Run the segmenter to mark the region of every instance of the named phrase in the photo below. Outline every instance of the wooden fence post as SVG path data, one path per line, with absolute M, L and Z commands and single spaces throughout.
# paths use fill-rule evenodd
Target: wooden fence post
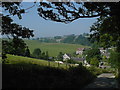
M 66 70 L 67 68 L 67 62 L 66 64 Z
M 60 65 L 58 61 L 58 69 Z
M 50 61 L 48 59 L 48 65 L 50 68 Z

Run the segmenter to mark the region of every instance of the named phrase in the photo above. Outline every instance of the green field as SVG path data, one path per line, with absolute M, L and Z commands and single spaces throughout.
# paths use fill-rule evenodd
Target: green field
M 78 48 L 89 47 L 87 46 L 80 45 L 76 44 L 72 44 L 60 43 L 41 43 L 40 41 L 36 40 L 24 40 L 28 46 L 30 50 L 31 54 L 32 54 L 35 48 L 40 48 L 43 53 L 44 50 L 44 52 L 48 51 L 49 55 L 50 56 L 54 56 L 54 57 L 58 55 L 60 53 L 58 52 L 73 54 L 76 50 Z M 0 44 L 0 51 L 2 51 L 1 46 Z M 0 38 L 0 42 L 1 44 L 1 40 Z
M 35 48 L 39 48 L 43 51 L 45 52 L 48 51 L 49 55 L 50 56 L 54 56 L 54 57 L 58 55 L 59 53 L 60 52 L 72 54 L 75 52 L 77 48 L 81 48 L 85 47 L 84 48 L 89 46 L 85 46 L 76 44 L 72 44 L 58 43 L 42 43 L 37 40 L 25 40 L 25 41 L 29 47 L 31 54 L 33 52 Z
M 34 65 L 47 66 L 53 67 L 66 69 L 69 68 L 69 65 L 67 64 L 68 65 L 64 64 L 59 64 L 58 66 L 58 63 L 53 62 L 49 62 L 45 60 L 43 60 L 31 58 L 19 56 L 7 54 L 7 58 L 5 63 L 10 64 L 30 64 Z M 72 66 L 76 66 L 74 64 L 70 64 Z

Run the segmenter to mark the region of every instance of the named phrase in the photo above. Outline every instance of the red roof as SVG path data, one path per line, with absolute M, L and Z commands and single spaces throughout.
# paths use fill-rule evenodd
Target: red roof
M 83 49 L 85 48 L 79 48 L 76 50 L 81 51 L 85 50 Z

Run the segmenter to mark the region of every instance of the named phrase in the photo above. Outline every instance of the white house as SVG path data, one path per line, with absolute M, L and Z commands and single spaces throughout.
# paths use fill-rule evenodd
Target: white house
M 102 54 L 106 53 L 106 50 L 102 48 L 99 48 L 101 53 Z
M 65 53 L 63 56 L 63 61 L 65 61 L 71 59 L 69 55 Z
M 108 50 L 101 48 L 99 48 L 102 55 L 105 56 L 107 57 L 105 58 L 110 58 L 110 52 L 109 54 Z
M 84 62 L 83 66 L 91 67 L 89 66 L 91 66 L 85 59 Z

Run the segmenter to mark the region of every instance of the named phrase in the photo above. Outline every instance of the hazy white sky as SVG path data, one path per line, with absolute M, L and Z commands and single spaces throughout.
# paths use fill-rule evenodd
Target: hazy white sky
M 46 20 L 45 20 L 38 15 L 37 12 L 37 7 L 32 7 L 34 8 L 29 9 L 26 14 L 24 14 L 23 13 L 22 18 L 20 21 L 17 16 L 13 16 L 12 19 L 14 19 L 14 23 L 15 21 L 16 23 L 34 30 L 35 37 L 50 37 L 48 36 L 52 37 L 51 36 L 63 35 L 76 34 L 78 35 L 82 33 L 89 33 L 90 29 L 90 27 L 96 20 L 96 18 L 95 18 L 79 19 L 72 22 L 68 24 L 60 23 L 52 21 Z M 31 6 L 34 4 L 31 2 L 26 2 L 28 3 L 23 3 L 24 8 L 26 8 Z

